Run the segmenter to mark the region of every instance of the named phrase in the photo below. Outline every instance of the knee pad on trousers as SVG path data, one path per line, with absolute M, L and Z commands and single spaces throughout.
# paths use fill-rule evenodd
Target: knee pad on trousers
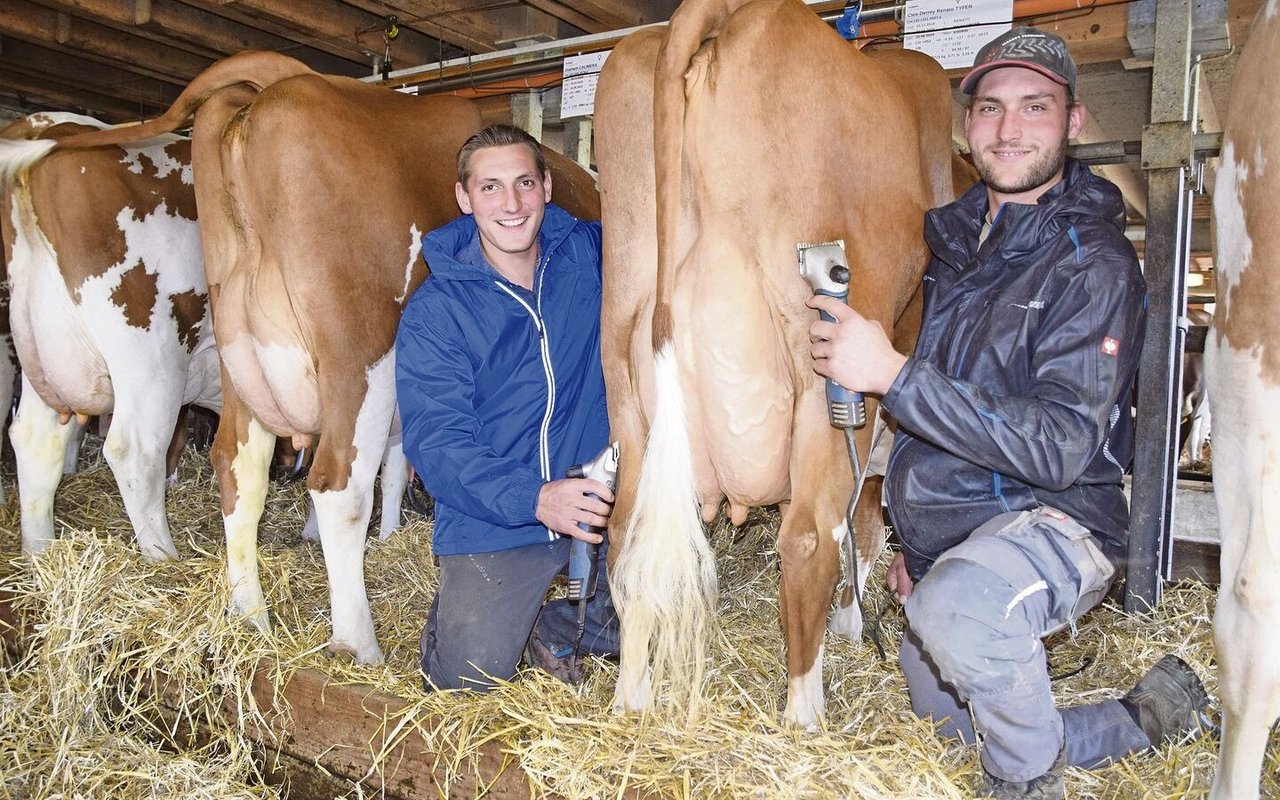
M 959 558 L 950 558 L 938 562 L 915 588 L 909 597 L 905 609 L 910 625 L 920 638 L 924 652 L 936 664 L 940 677 L 955 688 L 963 700 L 1007 690 L 1013 673 L 1012 664 L 1024 662 L 1035 655 L 1031 650 L 1039 641 L 1028 632 L 1025 617 L 1018 612 L 1008 613 L 1012 591 L 1005 582 L 985 567 Z

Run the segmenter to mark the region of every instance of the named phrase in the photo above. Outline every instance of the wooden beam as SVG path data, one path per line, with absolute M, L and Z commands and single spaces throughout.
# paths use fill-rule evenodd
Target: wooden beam
M 0 49 L 0 66 L 11 71 L 38 80 L 63 83 L 78 90 L 116 99 L 135 108 L 163 110 L 174 100 L 182 89 L 182 84 L 162 81 L 125 70 L 103 65 L 13 38 L 8 38 Z
M 314 46 L 328 45 L 345 48 L 345 52 L 360 58 L 364 53 L 381 54 L 384 48 L 382 36 L 382 17 L 345 4 L 314 3 L 309 0 L 232 0 L 232 3 L 218 3 L 219 12 L 234 9 L 248 15 L 255 21 L 271 22 L 292 29 L 294 33 L 290 38 L 301 43 Z M 433 41 L 414 30 L 403 27 L 393 45 L 396 62 L 408 65 L 435 62 L 439 49 Z
M 132 71 L 158 79 L 185 83 L 208 66 L 209 60 L 127 34 L 81 19 L 75 19 L 24 0 L 8 0 L 0 4 L 0 33 L 94 61 L 109 64 L 125 64 Z
M 296 42 L 172 0 L 134 0 L 127 5 L 115 0 L 38 0 L 40 5 L 86 18 L 94 22 L 153 41 L 181 48 L 207 59 L 214 60 L 248 49 L 281 51 L 286 50 L 318 71 L 351 76 L 368 74 L 367 62 L 340 58 L 309 48 L 300 53 Z
M 578 10 L 567 5 L 559 0 L 525 0 L 529 5 L 581 30 L 585 33 L 600 33 L 613 29 L 607 23 L 599 21 Z
M 36 78 L 0 66 L 0 94 L 21 100 L 38 102 L 43 108 L 66 111 L 82 112 L 107 122 L 114 123 L 139 120 L 158 111 L 155 107 L 142 107 L 108 96 L 102 95 L 62 83 L 50 78 Z
M 467 53 L 482 53 L 496 51 L 498 41 L 511 35 L 511 31 L 504 31 L 491 20 L 488 12 L 477 10 L 475 0 L 389 0 L 388 5 L 400 14 L 403 24 L 428 36 L 440 38 L 457 46 Z M 379 0 L 357 0 L 364 6 Z

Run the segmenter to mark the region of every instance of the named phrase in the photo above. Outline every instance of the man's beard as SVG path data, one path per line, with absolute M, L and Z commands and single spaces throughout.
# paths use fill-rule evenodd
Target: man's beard
M 1031 191 L 1055 179 L 1064 168 L 1066 151 L 1068 141 L 1064 134 L 1063 139 L 1054 147 L 1041 152 L 1040 157 L 1029 166 L 1022 178 L 1012 182 L 1002 184 L 989 164 L 985 154 L 980 158 L 975 159 L 975 165 L 982 179 L 988 187 L 1002 194 L 1015 195 Z

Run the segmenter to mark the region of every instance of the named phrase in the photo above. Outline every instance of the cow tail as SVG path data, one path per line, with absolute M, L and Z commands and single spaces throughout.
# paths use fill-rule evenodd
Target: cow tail
M 0 139 L 0 191 L 10 192 L 16 219 L 13 220 L 17 241 L 10 244 L 16 248 L 18 242 L 25 241 L 32 247 L 52 251 L 48 241 L 39 231 L 32 200 L 28 168 L 49 153 L 55 144 L 53 140 Z M 15 248 L 14 257 L 18 256 Z
M 654 94 L 654 143 L 658 265 L 652 339 L 655 362 L 655 406 L 633 510 L 627 524 L 625 543 L 611 572 L 611 585 L 621 620 L 622 656 L 615 706 L 635 710 L 648 708 L 656 692 L 664 694 L 675 704 L 685 704 L 690 718 L 695 715 L 702 687 L 717 598 L 714 557 L 701 524 L 679 369 L 673 335 L 672 295 L 677 262 L 676 243 L 679 224 L 686 101 L 685 76 L 694 57 L 705 41 L 719 34 L 730 14 L 747 0 L 686 0 L 673 16 L 658 54 Z
M 216 62 L 196 77 L 162 115 L 151 120 L 63 137 L 55 143 L 58 148 L 82 148 L 137 143 L 173 132 L 187 125 L 200 107 L 218 91 L 238 85 L 248 86 L 259 92 L 274 83 L 295 76 L 315 73 L 308 66 L 293 58 L 269 51 L 245 51 Z
M 674 348 L 670 341 L 655 358 L 656 402 L 632 513 L 627 524 L 625 543 L 610 573 L 610 583 L 621 621 L 621 664 L 614 706 L 632 711 L 648 708 L 655 692 L 665 693 L 674 704 L 686 706 L 691 719 L 695 713 L 702 687 L 717 595 L 714 555 L 705 536 L 699 515 L 686 418 Z M 652 674 L 645 669 L 652 662 Z

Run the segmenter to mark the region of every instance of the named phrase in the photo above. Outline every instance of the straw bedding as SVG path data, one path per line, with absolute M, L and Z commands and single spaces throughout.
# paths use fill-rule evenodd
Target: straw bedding
M 447 767 L 464 772 L 473 749 L 492 737 L 504 742 L 531 780 L 535 794 L 604 799 L 635 790 L 669 798 L 967 798 L 978 767 L 976 750 L 943 741 L 912 714 L 894 658 L 903 617 L 872 575 L 871 603 L 881 606 L 890 662 L 880 663 L 871 647 L 828 639 L 825 670 L 828 684 L 827 729 L 812 735 L 779 725 L 784 690 L 777 608 L 778 559 L 772 547 L 777 515 L 760 511 L 739 530 L 719 525 L 713 533 L 721 578 L 720 632 L 712 658 L 705 712 L 691 728 L 680 718 L 621 716 L 609 712 L 615 665 L 593 660 L 580 692 L 534 671 L 486 696 L 422 693 L 416 669 L 418 632 L 434 588 L 429 524 L 418 519 L 386 543 L 369 539 L 366 568 L 375 620 L 388 662 L 381 668 L 358 667 L 325 657 L 328 604 L 321 552 L 298 537 L 306 513 L 305 490 L 298 484 L 274 484 L 260 540 L 261 579 L 273 612 L 274 635 L 264 639 L 227 617 L 222 535 L 214 480 L 206 455 L 189 449 L 167 504 L 176 544 L 185 557 L 179 564 L 149 564 L 140 560 L 110 472 L 96 452 L 82 454 L 82 472 L 65 479 L 56 510 L 60 539 L 48 553 L 32 560 L 18 555 L 16 490 L 0 516 L 0 589 L 12 591 L 35 624 L 31 649 L 22 661 L 10 654 L 0 668 L 0 798 L 270 798 L 284 795 L 280 787 L 266 785 L 243 730 L 256 712 L 244 699 L 255 667 L 265 655 L 277 682 L 304 665 L 346 681 L 371 684 L 413 701 L 388 727 L 419 728 L 428 741 L 449 741 L 462 753 Z M 1212 691 L 1211 589 L 1201 585 L 1176 585 L 1153 617 L 1127 617 L 1110 604 L 1087 616 L 1076 639 L 1064 633 L 1050 642 L 1052 668 L 1060 673 L 1091 659 L 1093 665 L 1054 686 L 1061 701 L 1078 702 L 1119 694 L 1165 652 L 1176 652 L 1197 667 Z M 1204 796 L 1211 780 L 1217 746 L 1208 738 L 1094 772 L 1069 771 L 1068 796 L 1082 798 L 1176 798 Z M 157 726 L 156 697 L 145 690 L 159 668 L 181 692 L 180 708 Z M 1280 747 L 1270 748 L 1262 796 L 1280 796 Z M 241 725 L 226 724 L 215 711 L 228 702 L 241 708 Z M 187 734 L 194 722 L 213 734 L 195 740 Z M 345 797 L 368 797 L 367 789 L 353 785 Z M 12 466 L 4 465 L 6 486 L 13 486 Z

